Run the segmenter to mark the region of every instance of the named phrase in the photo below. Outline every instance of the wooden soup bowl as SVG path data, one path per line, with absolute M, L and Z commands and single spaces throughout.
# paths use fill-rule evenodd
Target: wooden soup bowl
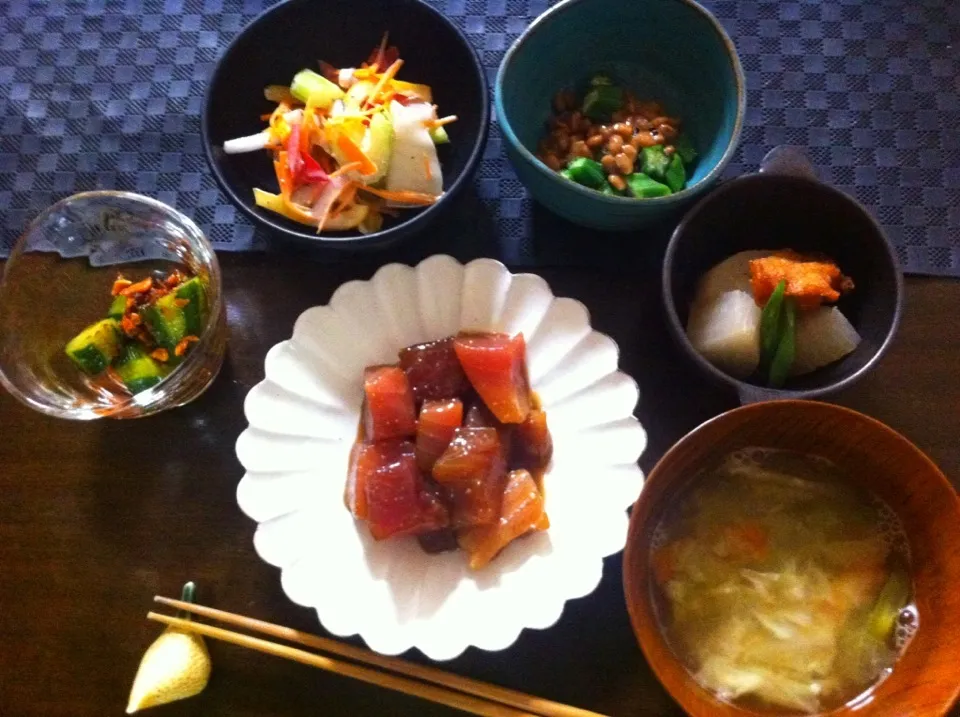
M 933 717 L 946 714 L 960 692 L 960 501 L 955 490 L 935 464 L 907 439 L 885 425 L 858 412 L 825 403 L 795 400 L 756 403 L 727 412 L 699 426 L 671 448 L 655 466 L 632 512 L 624 560 L 625 595 L 633 629 L 651 667 L 674 699 L 693 717 L 742 717 L 773 712 L 758 712 L 722 702 L 696 683 L 665 641 L 656 622 L 651 599 L 649 544 L 659 517 L 689 479 L 705 468 L 711 468 L 727 453 L 753 445 L 812 453 L 832 460 L 853 480 L 879 495 L 899 515 L 909 539 L 919 628 L 886 681 L 852 703 L 825 713 L 837 717 L 856 714 L 860 717 Z

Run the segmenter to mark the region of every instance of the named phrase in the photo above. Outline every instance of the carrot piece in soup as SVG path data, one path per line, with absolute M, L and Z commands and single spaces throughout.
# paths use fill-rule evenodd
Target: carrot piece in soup
M 499 520 L 494 524 L 472 528 L 462 531 L 459 536 L 459 545 L 469 553 L 469 564 L 472 569 L 479 569 L 486 565 L 504 548 L 515 539 L 532 531 L 546 529 L 549 525 L 549 521 L 545 516 L 543 499 L 532 476 L 525 470 L 516 470 L 509 474 L 502 498 Z
M 733 557 L 741 559 L 764 561 L 769 555 L 769 532 L 757 521 L 746 521 L 738 524 L 727 526 L 723 532 L 723 536 Z
M 522 334 L 511 337 L 505 334 L 486 334 L 482 335 L 462 335 L 453 340 L 456 354 L 472 386 L 496 418 L 503 423 L 522 423 L 530 410 L 530 391 L 525 358 L 525 343 Z
M 455 528 L 460 528 L 493 523 L 499 518 L 505 471 L 505 463 L 497 430 L 493 428 L 461 428 L 456 429 L 453 439 L 433 467 L 433 477 L 443 487 L 452 505 L 452 523 Z
M 364 379 L 365 402 L 364 411 L 364 427 L 366 440 L 375 442 L 400 438 L 412 437 L 416 431 L 416 415 L 413 395 L 405 373 L 401 368 L 390 366 L 366 368 Z

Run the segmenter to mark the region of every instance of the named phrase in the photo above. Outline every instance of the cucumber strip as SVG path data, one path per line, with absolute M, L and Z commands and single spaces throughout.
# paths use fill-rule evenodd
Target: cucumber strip
M 443 126 L 436 126 L 429 129 L 429 132 L 431 139 L 435 145 L 439 145 L 449 143 L 450 139 L 448 134 Z
M 172 353 L 177 345 L 187 334 L 187 320 L 183 309 L 176 305 L 177 298 L 176 293 L 171 293 L 162 297 L 142 311 L 144 322 L 157 344 L 166 349 Z
M 180 285 L 174 293 L 177 298 L 188 302 L 182 309 L 184 315 L 186 335 L 193 335 L 199 337 L 203 331 L 207 316 L 208 308 L 206 290 L 204 283 L 200 278 L 195 277 Z
M 153 359 L 147 352 L 145 347 L 137 341 L 131 341 L 125 345 L 120 355 L 114 364 L 114 369 L 130 392 L 136 394 L 158 384 L 169 371 L 167 367 Z
M 108 310 L 107 317 L 119 321 L 120 321 L 125 313 L 127 297 L 118 294 L 113 300 Z
M 120 350 L 121 334 L 118 323 L 113 319 L 107 318 L 90 325 L 67 343 L 65 347 L 66 354 L 79 369 L 90 375 L 96 375 L 104 371 L 118 354 Z
M 292 95 L 298 100 L 305 104 L 309 104 L 322 109 L 329 109 L 335 101 L 343 97 L 344 93 L 340 87 L 321 75 L 311 70 L 306 69 L 297 73 L 294 77 L 290 89 Z

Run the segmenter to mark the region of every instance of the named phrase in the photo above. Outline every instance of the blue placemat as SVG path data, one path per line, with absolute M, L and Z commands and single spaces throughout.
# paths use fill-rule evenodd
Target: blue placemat
M 221 195 L 207 171 L 199 138 L 199 116 L 206 75 L 229 40 L 272 1 L 259 0 L 0 0 L 0 255 L 4 254 L 27 221 L 56 198 L 90 188 L 121 188 L 152 195 L 195 217 L 221 251 L 259 249 L 268 241 Z M 860 199 L 886 227 L 906 272 L 960 276 L 960 4 L 955 0 L 893 0 L 789 1 L 705 0 L 734 38 L 748 78 L 748 113 L 740 150 L 729 169 L 730 176 L 754 170 L 765 151 L 780 143 L 804 146 L 823 178 Z M 551 261 L 549 242 L 537 236 L 537 214 L 503 156 L 496 126 L 476 180 L 476 192 L 492 219 L 491 226 L 502 258 L 517 265 Z M 464 29 L 480 53 L 491 81 L 506 48 L 531 20 L 553 3 L 546 0 L 431 0 Z M 565 224 L 546 222 L 551 232 L 563 231 Z

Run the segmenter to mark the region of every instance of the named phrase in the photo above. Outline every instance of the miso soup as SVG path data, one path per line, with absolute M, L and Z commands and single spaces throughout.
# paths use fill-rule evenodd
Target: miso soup
M 822 458 L 786 451 L 752 448 L 729 454 L 715 469 L 696 476 L 656 526 L 650 560 L 658 619 L 665 639 L 696 680 L 723 700 L 761 711 L 811 713 L 829 710 L 857 699 L 889 675 L 920 620 L 914 605 L 908 544 L 896 514 L 878 498 L 848 482 L 838 467 Z

